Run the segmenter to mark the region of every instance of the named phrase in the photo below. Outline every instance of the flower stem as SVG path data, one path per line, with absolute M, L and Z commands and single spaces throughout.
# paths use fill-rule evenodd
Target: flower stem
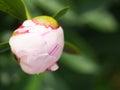
M 26 14 L 26 18 L 29 19 L 31 19 L 31 16 L 24 2 L 24 0 L 21 0 L 24 6 Z

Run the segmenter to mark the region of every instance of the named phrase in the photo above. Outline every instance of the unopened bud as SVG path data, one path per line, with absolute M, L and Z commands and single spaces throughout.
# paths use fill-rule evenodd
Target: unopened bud
M 29 74 L 38 74 L 42 72 L 49 71 L 54 71 L 58 69 L 59 68 L 57 64 L 58 61 L 61 55 L 63 50 L 64 42 L 63 30 L 59 24 L 58 24 L 56 20 L 51 17 L 47 16 L 39 16 L 39 17 L 32 18 L 34 19 L 24 21 L 22 25 L 17 29 L 14 31 L 12 36 L 9 41 L 10 46 L 12 51 L 21 67 L 23 71 Z

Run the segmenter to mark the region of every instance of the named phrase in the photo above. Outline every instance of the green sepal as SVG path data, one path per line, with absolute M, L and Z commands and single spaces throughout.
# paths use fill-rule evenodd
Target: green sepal
M 71 7 L 67 6 L 61 9 L 53 15 L 53 18 L 58 19 L 64 15 L 69 9 Z
M 9 48 L 9 43 L 7 42 L 3 42 L 1 43 L 0 44 L 0 53 L 2 53 L 9 50 L 10 46 Z

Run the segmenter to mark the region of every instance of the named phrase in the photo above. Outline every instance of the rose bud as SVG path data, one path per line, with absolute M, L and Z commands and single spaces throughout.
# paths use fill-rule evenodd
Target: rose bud
M 56 20 L 51 17 L 47 16 L 39 16 L 32 19 L 24 21 L 22 25 L 17 29 L 14 31 L 12 36 L 9 41 L 9 42 L 11 49 L 11 50 L 15 56 L 23 71 L 29 74 L 38 74 L 47 71 L 54 71 L 58 69 L 59 68 L 57 64 L 58 60 L 59 59 L 61 55 L 63 50 L 64 42 L 63 29 L 59 25 Z

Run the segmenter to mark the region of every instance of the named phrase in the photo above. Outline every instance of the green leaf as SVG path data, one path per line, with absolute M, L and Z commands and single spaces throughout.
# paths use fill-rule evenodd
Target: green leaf
M 9 46 L 8 42 L 3 42 L 5 43 L 0 43 L 0 53 L 2 53 L 8 50 L 9 50 Z
M 27 86 L 26 84 L 23 90 L 38 90 L 40 88 L 45 75 L 45 73 L 42 73 L 42 74 L 31 76 L 30 75 L 29 82 L 28 81 Z
M 40 88 L 41 89 L 32 89 L 35 90 L 70 90 L 63 78 L 62 78 L 58 75 L 57 75 L 52 72 L 53 73 L 47 72 L 44 77 L 44 79 Z M 59 83 L 60 84 L 57 83 L 58 81 Z M 56 73 L 56 72 L 55 71 L 55 73 Z M 27 90 L 27 89 L 26 88 L 26 90 Z
M 66 40 L 65 44 L 65 48 L 64 49 L 66 53 L 66 48 L 69 48 L 67 49 L 71 48 L 70 49 L 69 51 L 71 51 L 71 49 L 73 53 L 74 52 L 73 54 L 80 54 L 88 57 L 95 58 L 96 58 L 96 54 L 91 46 L 91 44 L 90 46 L 88 42 L 87 44 L 87 42 L 84 38 L 79 35 L 79 32 L 77 35 L 73 28 L 70 29 L 69 27 L 69 33 L 67 29 L 65 30 L 64 31 L 65 36 L 64 34 L 65 38 L 65 42 Z M 71 37 L 73 38 L 70 38 Z
M 64 6 L 68 6 L 69 5 L 64 3 L 63 5 L 61 2 L 61 0 L 34 0 L 35 3 L 36 1 L 36 6 L 37 4 L 40 9 L 41 9 L 41 8 L 45 11 L 51 14 L 57 13 L 55 12 L 62 9 L 60 8 L 66 7 Z M 77 17 L 81 15 L 76 14 L 75 12 L 70 9 L 62 18 L 64 18 L 61 20 L 63 20 L 65 24 L 73 25 L 77 25 L 75 24 L 80 25 L 79 21 Z
M 64 52 L 65 51 L 69 53 L 78 54 L 80 54 L 80 51 L 78 47 L 73 44 L 69 42 L 65 42 Z
M 97 29 L 95 30 L 98 30 L 104 32 L 115 32 L 116 31 L 118 27 L 117 23 L 115 19 L 111 14 L 106 11 L 99 9 L 95 10 L 93 10 L 86 13 L 81 16 L 81 21 L 83 21 L 83 22 L 88 24 L 92 27 Z
M 26 9 L 24 6 L 23 2 L 21 1 L 23 0 L 0 0 L 0 10 L 7 13 L 12 15 L 21 20 L 25 20 L 27 16 L 26 15 L 27 12 L 25 11 Z
M 78 55 L 76 55 L 64 53 L 63 54 L 61 58 L 62 60 L 60 61 L 72 70 L 79 73 L 92 74 L 98 74 L 99 72 L 99 67 L 96 62 L 93 62 L 95 61 L 90 58 L 84 56 Z
M 53 15 L 54 18 L 57 19 L 58 19 L 62 16 L 68 11 L 69 7 L 65 7 L 63 8 Z

